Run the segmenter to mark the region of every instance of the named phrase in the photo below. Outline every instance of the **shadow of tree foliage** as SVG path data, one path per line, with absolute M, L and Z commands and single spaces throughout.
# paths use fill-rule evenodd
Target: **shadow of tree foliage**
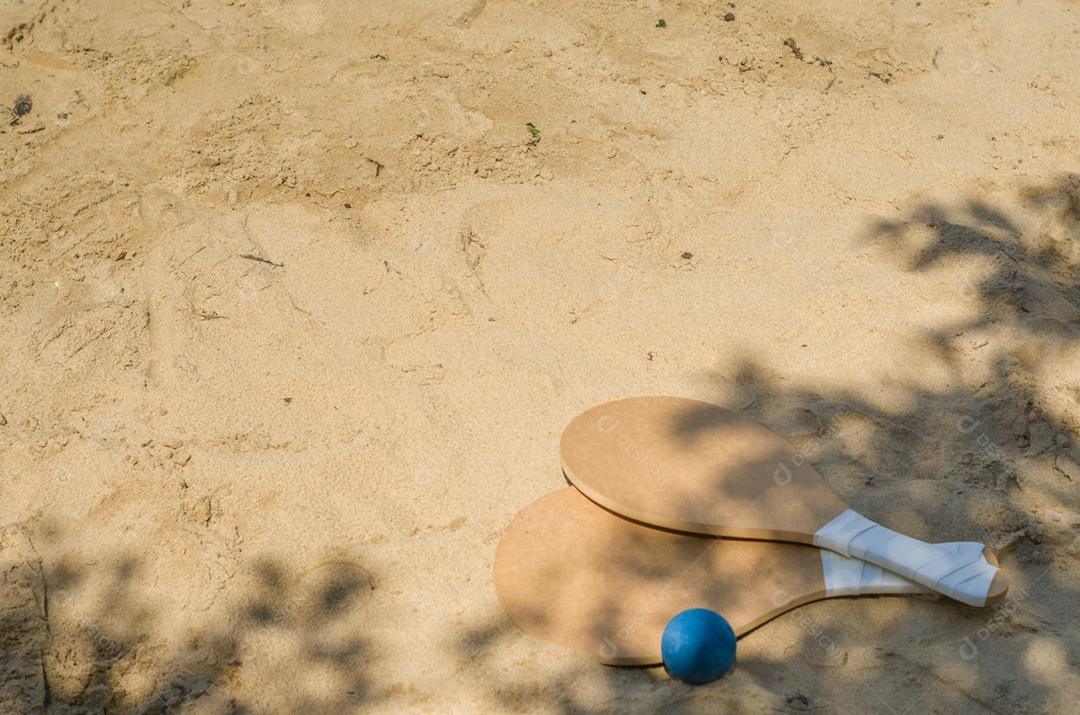
M 951 261 L 965 261 L 968 266 L 974 258 L 989 261 L 990 270 L 973 269 L 961 287 L 965 294 L 974 295 L 980 305 L 976 317 L 961 324 L 943 326 L 927 337 L 946 352 L 958 330 L 972 330 L 993 325 L 996 330 L 1013 329 L 1020 335 L 1037 336 L 1041 341 L 1073 344 L 1080 336 L 1080 174 L 1067 173 L 1043 184 L 1028 185 L 1021 190 L 1018 199 L 1026 209 L 1024 221 L 976 198 L 953 208 L 930 202 L 920 204 L 898 219 L 877 221 L 869 228 L 867 240 L 881 243 L 911 271 L 924 272 Z
M 904 398 L 888 409 L 866 396 L 853 379 L 850 387 L 794 383 L 753 358 L 737 359 L 717 370 L 717 395 L 728 395 L 733 381 L 746 397 L 739 408 L 789 439 L 853 508 L 894 528 L 931 541 L 980 540 L 994 548 L 1011 583 L 1010 598 L 993 608 L 979 609 L 932 597 L 831 599 L 793 610 L 740 641 L 739 665 L 733 674 L 709 686 L 690 688 L 667 678 L 660 669 L 621 669 L 598 666 L 588 657 L 526 638 L 497 610 L 481 622 L 462 625 L 454 647 L 465 672 L 505 710 L 526 711 L 540 702 L 559 712 L 637 711 L 728 712 L 1037 713 L 1070 710 L 1080 701 L 1080 634 L 1071 623 L 1080 605 L 1080 383 L 1062 372 L 1080 341 L 1080 175 L 1069 174 L 1020 190 L 1017 211 L 976 199 L 953 205 L 922 203 L 895 219 L 874 222 L 860 240 L 875 243 L 908 270 L 924 274 L 941 267 L 964 276 L 956 298 L 971 307 L 963 319 L 931 326 L 917 344 L 902 347 L 932 361 L 946 378 L 926 385 L 895 385 Z M 561 587 L 555 575 L 549 588 Z
M 359 620 L 374 588 L 371 576 L 359 563 L 332 560 L 301 574 L 279 560 L 263 559 L 242 566 L 221 607 L 176 620 L 167 606 L 148 596 L 145 563 L 140 555 L 108 554 L 91 563 L 63 560 L 44 564 L 31 544 L 30 528 L 10 527 L 0 531 L 0 632 L 4 633 L 3 681 L 0 687 L 0 713 L 228 713 L 299 712 L 328 713 L 357 710 L 378 700 L 367 670 L 376 653 Z

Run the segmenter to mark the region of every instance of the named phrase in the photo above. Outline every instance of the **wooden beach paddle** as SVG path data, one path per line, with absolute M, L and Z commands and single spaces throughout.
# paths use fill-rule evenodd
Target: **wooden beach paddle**
M 778 435 L 753 420 L 709 403 L 674 397 L 637 397 L 608 402 L 586 411 L 572 421 L 562 435 L 560 448 L 564 471 L 570 482 L 596 503 L 616 513 L 647 524 L 703 535 L 775 540 L 814 545 L 875 564 L 957 600 L 976 606 L 990 605 L 1004 599 L 1008 586 L 991 551 L 978 542 L 930 544 L 899 534 L 858 514 L 842 501 L 807 460 Z
M 525 633 L 584 652 L 612 665 L 649 665 L 661 663 L 661 635 L 668 620 L 685 608 L 707 607 L 726 617 L 739 637 L 780 614 L 807 603 L 828 597 L 867 594 L 905 594 L 926 592 L 925 588 L 871 564 L 806 545 L 765 541 L 716 539 L 662 530 L 632 522 L 597 506 L 574 489 L 568 487 L 540 498 L 521 511 L 506 529 L 497 548 L 494 570 L 497 595 L 511 618 Z

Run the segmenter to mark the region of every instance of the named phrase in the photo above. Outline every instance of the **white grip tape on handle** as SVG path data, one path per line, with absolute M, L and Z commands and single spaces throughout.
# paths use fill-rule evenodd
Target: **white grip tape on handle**
M 850 596 L 874 594 L 910 594 L 927 593 L 930 589 L 874 564 L 859 559 L 847 557 L 827 549 L 820 549 L 825 587 L 828 596 Z
M 848 509 L 820 529 L 814 536 L 814 544 L 844 555 L 871 562 L 969 605 L 984 606 L 997 569 L 983 557 L 983 545 L 972 542 L 959 542 L 943 544 L 929 544 L 893 531 Z

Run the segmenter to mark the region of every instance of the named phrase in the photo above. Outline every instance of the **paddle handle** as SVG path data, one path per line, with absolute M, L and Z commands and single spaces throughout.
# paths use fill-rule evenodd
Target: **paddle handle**
M 998 569 L 985 558 L 984 545 L 972 542 L 958 542 L 942 544 L 929 544 L 891 530 L 848 509 L 820 529 L 814 536 L 814 545 L 831 550 L 843 555 L 867 561 L 959 601 L 974 606 L 986 606 Z
M 931 592 L 926 587 L 876 565 L 863 560 L 844 556 L 828 549 L 821 549 L 822 571 L 826 592 L 829 597 L 890 594 L 921 594 Z

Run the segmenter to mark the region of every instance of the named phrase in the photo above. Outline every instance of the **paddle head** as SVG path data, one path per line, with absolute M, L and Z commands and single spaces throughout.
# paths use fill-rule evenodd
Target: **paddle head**
M 636 397 L 605 403 L 578 415 L 563 432 L 559 448 L 566 477 L 589 498 L 612 511 L 646 523 L 694 533 L 812 543 L 815 532 L 847 508 L 808 461 L 779 436 L 753 420 L 709 403 L 673 397 Z

